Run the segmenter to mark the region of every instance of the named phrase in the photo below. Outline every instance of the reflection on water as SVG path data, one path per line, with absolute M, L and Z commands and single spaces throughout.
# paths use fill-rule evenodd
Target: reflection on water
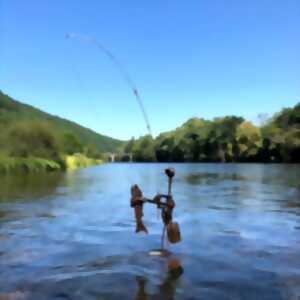
M 179 277 L 174 279 L 168 272 L 169 257 L 149 256 L 149 250 L 160 247 L 161 222 L 156 217 L 156 211 L 152 207 L 145 207 L 145 222 L 149 230 L 149 235 L 136 235 L 133 213 L 129 205 L 129 187 L 135 183 L 139 184 L 147 196 L 166 191 L 166 181 L 163 171 L 167 164 L 110 164 L 65 174 L 51 174 L 39 176 L 0 178 L 0 299 L 119 299 L 276 299 L 296 299 L 300 297 L 300 169 L 298 165 L 189 164 L 173 164 L 177 171 L 174 186 L 174 195 L 177 205 L 173 219 L 181 225 L 182 242 L 170 247 L 171 251 L 182 263 L 185 272 Z
M 169 276 L 165 277 L 167 278 L 158 286 L 158 290 L 157 292 L 153 294 L 149 294 L 147 291 L 147 279 L 142 277 L 137 276 L 136 279 L 137 284 L 138 288 L 137 294 L 134 298 L 134 300 L 148 300 L 153 299 L 157 300 L 162 299 L 167 300 L 171 300 L 175 299 L 175 292 L 176 290 L 175 281 L 176 280 Z
M 156 291 L 152 292 L 148 291 L 147 283 L 148 279 L 144 277 L 140 276 L 136 276 L 137 288 L 137 293 L 133 300 L 148 300 L 153 299 L 160 300 L 158 299 L 174 300 L 175 298 L 177 282 L 183 272 L 183 270 L 181 266 L 181 262 L 170 253 L 165 258 L 167 265 L 168 263 L 168 268 L 165 268 L 165 277 L 162 282 L 158 284 Z
M 194 185 L 207 184 L 211 184 L 211 185 L 215 184 L 220 181 L 227 180 L 238 180 L 240 181 L 247 180 L 247 178 L 235 173 L 231 174 L 221 173 L 216 173 L 198 172 L 200 173 L 195 173 L 189 174 L 184 178 L 188 183 Z
M 14 201 L 19 199 L 23 200 L 28 198 L 30 200 L 36 198 L 38 199 L 42 197 L 50 195 L 55 192 L 56 188 L 60 183 L 64 175 L 61 173 L 55 172 L 57 173 L 43 174 L 39 174 L 21 175 L 1 176 L 0 202 L 9 200 Z

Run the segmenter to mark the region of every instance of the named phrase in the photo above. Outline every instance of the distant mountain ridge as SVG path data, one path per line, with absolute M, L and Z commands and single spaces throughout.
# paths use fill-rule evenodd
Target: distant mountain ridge
M 0 130 L 3 130 L 13 122 L 18 121 L 39 121 L 43 122 L 46 121 L 52 125 L 54 129 L 60 132 L 68 132 L 74 134 L 80 139 L 81 143 L 86 145 L 91 144 L 95 145 L 98 151 L 105 153 L 106 152 L 114 152 L 125 142 L 97 133 L 90 129 L 80 125 L 72 121 L 56 116 L 52 115 L 30 105 L 18 101 L 0 91 Z

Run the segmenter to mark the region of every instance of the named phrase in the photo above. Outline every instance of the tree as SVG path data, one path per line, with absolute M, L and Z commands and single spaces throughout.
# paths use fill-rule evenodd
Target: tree
M 23 121 L 15 124 L 8 129 L 6 135 L 6 140 L 10 142 L 6 146 L 10 156 L 21 157 L 27 157 L 32 156 L 44 158 L 57 158 L 59 154 L 59 146 L 58 141 L 51 126 L 47 123 L 38 123 L 34 121 L 28 122 Z
M 256 127 L 250 122 L 243 122 L 238 126 L 236 134 L 236 140 L 238 147 L 238 153 L 239 161 L 253 161 L 257 160 L 261 146 L 262 146 L 262 141 L 260 129 Z
M 141 161 L 153 161 L 155 156 L 158 161 L 164 162 L 177 161 L 193 161 L 191 162 L 214 161 L 228 162 L 235 161 L 252 162 L 256 161 L 271 162 L 299 162 L 300 124 L 300 103 L 293 108 L 285 109 L 267 121 L 263 122 L 263 126 L 257 127 L 240 117 L 230 116 L 220 118 L 216 118 L 212 121 L 196 118 L 192 118 L 173 131 L 161 134 L 154 140 L 149 136 L 142 137 L 137 140 L 132 140 L 125 146 L 125 150 L 132 149 L 134 154 L 134 160 Z
M 83 152 L 83 145 L 80 141 L 78 137 L 75 134 L 68 132 L 64 134 L 63 133 L 61 144 L 62 142 L 62 148 L 64 152 L 65 153 L 71 155 L 75 153 L 79 153 Z
M 134 143 L 133 150 L 133 156 L 135 161 L 142 162 L 150 162 L 155 161 L 155 157 L 154 144 L 153 138 L 149 135 L 145 135 L 147 136 L 142 137 Z
M 135 140 L 133 136 L 130 141 L 126 143 L 126 144 L 124 148 L 124 152 L 128 154 L 128 153 L 132 153 L 135 142 Z

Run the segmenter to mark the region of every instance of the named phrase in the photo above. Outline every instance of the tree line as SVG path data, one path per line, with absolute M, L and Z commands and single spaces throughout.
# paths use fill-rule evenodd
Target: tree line
M 33 107 L 15 100 L 0 91 L 0 154 L 16 157 L 24 157 L 33 156 L 45 158 L 55 158 L 60 154 L 66 154 L 83 153 L 92 158 L 100 158 L 102 153 L 114 151 L 124 142 L 105 136 L 101 135 L 87 128 L 81 126 L 73 122 L 51 115 Z
M 102 159 L 104 149 L 116 148 L 120 143 L 116 140 L 99 135 L 87 129 L 69 121 L 50 115 L 32 107 L 21 103 L 0 92 L 0 174 L 17 172 L 23 170 L 27 172 L 34 171 L 64 169 L 69 167 L 67 157 L 73 156 L 74 163 L 85 165 L 88 163 L 96 163 Z
M 161 134 L 154 139 L 150 135 L 146 135 L 137 139 L 133 138 L 127 142 L 123 149 L 123 153 L 133 153 L 133 161 L 140 162 L 251 162 L 275 162 L 300 163 L 300 103 L 292 108 L 287 108 L 276 114 L 265 122 L 261 126 L 257 126 L 241 117 L 233 116 L 229 116 L 207 120 L 199 118 L 192 118 L 175 130 Z M 129 159 L 124 155 L 123 160 Z

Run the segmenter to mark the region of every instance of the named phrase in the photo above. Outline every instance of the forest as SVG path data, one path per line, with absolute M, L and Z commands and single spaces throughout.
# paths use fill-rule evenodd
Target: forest
M 150 135 L 146 135 L 136 140 L 132 138 L 124 147 L 124 154 L 122 160 L 126 161 L 128 158 L 125 153 L 132 153 L 134 161 L 139 162 L 247 162 L 279 163 L 281 162 L 290 163 L 300 163 L 300 102 L 294 108 L 286 108 L 272 117 L 264 121 L 261 126 L 257 126 L 241 117 L 233 116 L 228 116 L 216 118 L 212 120 L 207 120 L 200 118 L 192 118 L 173 131 L 162 133 L 157 138 L 153 139 Z
M 64 169 L 68 167 L 84 166 L 98 163 L 103 160 L 103 153 L 116 151 L 121 146 L 123 142 L 106 136 L 101 135 L 87 128 L 81 126 L 73 122 L 48 114 L 29 105 L 24 104 L 0 92 L 0 173 L 10 173 L 16 171 L 35 171 Z
M 119 161 L 128 161 L 131 153 L 134 162 L 227 162 L 300 163 L 300 103 L 292 108 L 286 108 L 263 122 L 261 126 L 257 126 L 241 117 L 235 116 L 228 116 L 207 120 L 200 118 L 192 118 L 173 131 L 162 133 L 155 138 L 147 134 L 137 139 L 133 138 L 126 143 L 94 132 L 73 122 L 48 114 L 33 107 L 19 102 L 0 92 L 0 173 L 9 173 L 22 170 L 27 172 L 44 170 L 49 171 L 96 164 L 106 160 L 105 153 L 119 153 L 118 157 Z

